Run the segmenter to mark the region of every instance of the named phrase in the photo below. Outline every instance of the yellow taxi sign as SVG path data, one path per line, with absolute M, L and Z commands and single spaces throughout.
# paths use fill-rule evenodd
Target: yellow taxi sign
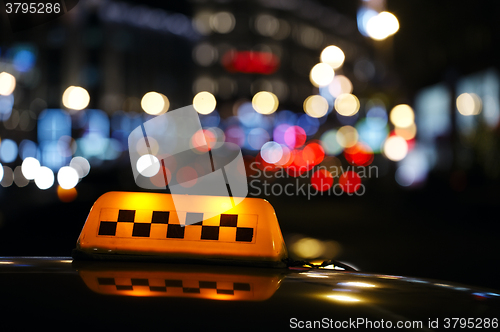
M 95 203 L 90 212 L 79 238 L 73 254 L 74 258 L 93 259 L 164 259 L 168 260 L 189 259 L 208 261 L 250 263 L 256 265 L 286 266 L 283 262 L 287 257 L 287 252 L 274 210 L 267 200 L 252 198 L 245 198 L 237 205 L 228 204 L 227 197 L 161 194 L 157 193 L 117 192 L 110 192 L 101 196 Z

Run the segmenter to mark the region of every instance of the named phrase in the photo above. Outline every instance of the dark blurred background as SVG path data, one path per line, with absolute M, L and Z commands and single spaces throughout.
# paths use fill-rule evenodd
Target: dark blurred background
M 394 1 L 376 0 L 335 2 L 312 0 L 124 1 L 63 1 L 62 14 L 46 23 L 7 15 L 2 2 L 0 41 L 0 256 L 70 255 L 93 202 L 106 191 L 144 191 L 135 184 L 128 154 L 128 133 L 155 115 L 195 103 L 207 138 L 237 143 L 242 149 L 250 182 L 249 195 L 268 199 L 275 208 L 290 253 L 294 258 L 313 260 L 333 258 L 349 263 L 364 271 L 441 279 L 500 289 L 499 256 L 500 100 L 498 2 L 477 1 L 467 6 L 451 1 Z M 288 196 L 278 190 L 288 184 L 323 190 L 309 197 L 301 193 Z M 215 96 L 215 108 L 206 96 Z

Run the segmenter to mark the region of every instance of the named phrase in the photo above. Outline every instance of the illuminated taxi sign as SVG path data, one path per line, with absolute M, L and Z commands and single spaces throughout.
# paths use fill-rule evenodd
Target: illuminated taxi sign
M 220 273 L 208 272 L 204 270 L 182 271 L 160 271 L 136 269 L 100 270 L 79 270 L 80 276 L 88 287 L 93 291 L 100 294 L 124 296 L 153 297 L 177 297 L 235 301 L 243 300 L 248 301 L 258 301 L 265 300 L 271 297 L 279 287 L 282 277 L 276 273 L 270 273 L 259 275 L 247 275 L 232 271 Z
M 266 200 L 254 198 L 244 198 L 241 203 L 231 208 L 226 197 L 208 196 L 176 195 L 152 193 L 110 192 L 100 197 L 93 206 L 78 240 L 74 254 L 74 258 L 107 259 L 139 258 L 144 259 L 188 259 L 224 261 L 237 261 L 265 265 L 284 266 L 283 260 L 287 258 L 287 252 L 274 210 Z M 225 212 L 214 215 L 214 211 Z

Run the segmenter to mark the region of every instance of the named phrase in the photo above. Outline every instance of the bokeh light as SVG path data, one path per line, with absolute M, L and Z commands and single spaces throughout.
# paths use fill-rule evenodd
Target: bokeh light
M 73 168 L 69 166 L 64 166 L 59 169 L 57 176 L 57 180 L 59 184 L 60 187 L 64 189 L 70 189 L 74 187 L 78 184 L 79 178 L 78 172 Z
M 72 158 L 70 162 L 70 167 L 74 168 L 77 171 L 79 178 L 83 178 L 83 177 L 87 176 L 90 170 L 90 165 L 89 161 L 85 158 L 80 156 L 75 156 L 77 157 Z
M 214 111 L 217 103 L 216 100 L 215 96 L 209 92 L 205 91 L 202 91 L 195 95 L 193 99 L 193 106 L 197 112 L 204 115 L 209 114 Z
M 345 148 L 348 148 L 354 146 L 358 141 L 358 133 L 356 129 L 354 127 L 350 126 L 343 126 L 337 131 L 336 138 L 339 145 Z
M 81 110 L 87 107 L 90 101 L 90 97 L 88 92 L 84 88 L 76 86 L 69 86 L 64 92 L 62 98 L 63 105 L 67 108 L 74 110 Z
M 341 94 L 336 98 L 335 103 L 334 105 L 336 110 L 340 115 L 345 116 L 351 116 L 357 113 L 360 107 L 360 103 L 358 99 L 355 95 L 351 94 Z
M 417 132 L 417 128 L 415 123 L 412 123 L 410 126 L 401 128 L 402 127 L 396 127 L 395 130 L 395 134 L 402 137 L 407 141 L 412 139 L 415 138 Z
M 67 203 L 75 200 L 77 196 L 77 192 L 76 188 L 65 189 L 60 186 L 58 186 L 57 191 L 58 199 L 59 197 L 60 201 Z
M 393 161 L 399 161 L 405 158 L 408 152 L 408 145 L 405 139 L 396 135 L 388 137 L 384 144 L 383 151 L 385 156 L 389 159 Z
M 256 112 L 267 115 L 273 113 L 277 110 L 279 103 L 278 99 L 275 94 L 267 91 L 261 91 L 256 93 L 252 99 L 252 105 Z
M 159 115 L 163 113 L 167 112 L 170 106 L 170 103 L 167 97 L 160 93 L 154 92 L 148 92 L 142 97 L 141 102 L 141 106 L 144 111 L 148 114 L 153 115 Z
M 358 142 L 353 146 L 344 150 L 344 155 L 347 161 L 351 164 L 359 166 L 367 166 L 371 164 L 374 158 L 374 155 L 372 150 L 366 143 Z
M 291 126 L 285 131 L 284 136 L 284 143 L 289 147 L 293 149 L 302 146 L 305 142 L 307 137 L 305 132 L 301 127 L 297 126 Z
M 408 105 L 404 104 L 401 104 L 396 106 L 391 110 L 390 115 L 390 120 L 394 125 L 394 126 L 402 128 L 408 127 L 414 123 L 414 112 L 412 108 Z
M 343 148 L 339 143 L 337 140 L 337 130 L 333 129 L 332 129 L 323 133 L 320 139 L 322 145 L 325 151 L 328 155 L 338 155 L 343 149 Z
M 12 94 L 16 86 L 16 80 L 14 76 L 9 73 L 5 72 L 1 72 L 3 73 L 0 73 L 0 95 L 8 95 Z
M 54 175 L 53 171 L 49 168 L 45 166 L 41 166 L 38 171 L 34 180 L 36 185 L 39 189 L 44 190 L 49 189 L 54 183 Z
M 307 97 L 306 100 L 305 99 L 303 106 L 305 113 L 314 118 L 319 118 L 325 116 L 327 113 L 329 108 L 328 101 L 323 97 L 319 95 L 314 95 Z
M 336 98 L 342 94 L 350 94 L 353 90 L 353 86 L 351 81 L 346 76 L 342 75 L 336 75 L 328 87 L 328 90 L 332 96 Z
M 264 144 L 261 148 L 260 154 L 261 154 L 262 159 L 266 162 L 271 164 L 275 164 L 279 162 L 283 157 L 283 150 L 282 146 L 278 143 L 273 141 L 269 141 Z
M 10 139 L 5 139 L 1 141 L 0 146 L 0 159 L 5 163 L 10 163 L 12 162 L 17 158 L 18 150 L 17 144 L 14 141 Z
M 331 83 L 335 75 L 333 68 L 329 65 L 325 63 L 318 63 L 311 69 L 310 74 L 310 80 L 313 85 L 317 87 L 324 86 L 326 86 Z
M 312 187 L 321 192 L 323 192 L 329 190 L 332 186 L 334 181 L 333 177 L 331 173 L 325 169 L 320 169 L 313 173 L 311 177 L 311 183 Z
M 375 16 L 371 17 L 366 24 L 366 32 L 372 39 L 377 40 L 382 40 L 396 33 L 399 29 L 399 23 L 396 17 L 391 13 L 384 11 Z
M 457 109 L 459 113 L 465 116 L 475 115 L 480 114 L 482 106 L 482 102 L 480 98 L 476 94 L 472 93 L 462 93 L 457 97 L 456 102 Z
M 339 178 L 339 185 L 344 192 L 349 193 L 353 193 L 359 191 L 361 187 L 361 179 L 359 175 L 354 171 L 347 171 L 342 174 Z
M 222 34 L 226 34 L 230 32 L 234 29 L 235 23 L 235 18 L 232 13 L 226 11 L 222 11 L 211 15 L 209 20 L 209 24 L 213 31 Z
M 146 154 L 142 156 L 137 160 L 136 167 L 137 171 L 143 176 L 147 177 L 151 177 L 157 174 L 160 169 L 160 163 L 157 157 L 153 155 L 149 154 Z
M 40 167 L 40 162 L 36 159 L 32 157 L 28 157 L 23 160 L 21 167 L 22 172 L 25 178 L 29 180 L 34 180 L 38 171 Z
M 322 52 L 320 56 L 321 62 L 325 63 L 329 65 L 334 69 L 341 67 L 344 62 L 345 58 L 344 52 L 338 47 L 333 45 L 326 47 Z

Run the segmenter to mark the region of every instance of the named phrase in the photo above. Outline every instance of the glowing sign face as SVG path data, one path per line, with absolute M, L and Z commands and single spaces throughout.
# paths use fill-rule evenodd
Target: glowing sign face
M 193 106 L 187 106 L 153 118 L 131 132 L 128 140 L 130 158 L 133 172 L 136 183 L 139 187 L 147 189 L 169 189 L 173 196 L 175 206 L 176 195 L 182 194 L 197 195 L 212 195 L 224 198 L 227 204 L 221 205 L 218 209 L 204 212 L 203 218 L 207 219 L 222 214 L 242 201 L 248 191 L 246 175 L 241 151 L 237 145 L 223 142 L 217 138 L 207 135 L 206 131 L 202 130 L 198 115 Z M 191 224 L 188 219 L 182 226 Z
M 74 254 L 74 258 L 117 259 L 131 256 L 164 260 L 191 259 L 224 262 L 238 261 L 249 265 L 284 266 L 283 259 L 287 259 L 287 252 L 274 210 L 266 200 L 254 198 L 242 198 L 239 204 L 232 207 L 225 197 L 190 195 L 176 195 L 152 193 L 110 192 L 100 197 L 93 206 L 78 240 Z M 223 209 L 224 213 L 217 213 Z
M 257 223 L 257 215 L 249 215 L 223 214 L 207 219 L 203 219 L 203 213 L 193 212 L 167 211 L 135 210 L 105 209 L 101 209 L 98 236 L 106 236 L 135 238 L 170 239 L 181 239 L 187 241 L 201 241 L 199 240 L 234 242 L 250 243 L 254 242 L 254 233 Z

